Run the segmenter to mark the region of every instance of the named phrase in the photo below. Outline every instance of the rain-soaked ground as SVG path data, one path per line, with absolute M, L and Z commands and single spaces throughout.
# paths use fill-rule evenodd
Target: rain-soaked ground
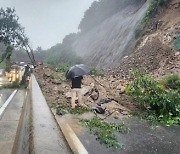
M 158 125 L 157 128 L 153 129 L 152 128 L 150 123 L 144 120 L 142 120 L 134 118 L 129 118 L 123 121 L 128 124 L 130 129 L 130 133 L 126 134 L 117 133 L 118 139 L 121 143 L 125 144 L 125 149 L 115 149 L 107 148 L 103 145 L 102 145 L 97 141 L 95 136 L 92 134 L 90 134 L 88 129 L 84 127 L 79 131 L 75 129 L 74 130 L 81 141 L 87 150 L 90 154 L 106 154 L 110 153 L 113 154 L 180 154 L 180 126 L 172 126 L 168 127 L 163 125 Z M 111 121 L 118 121 L 121 119 L 108 119 Z

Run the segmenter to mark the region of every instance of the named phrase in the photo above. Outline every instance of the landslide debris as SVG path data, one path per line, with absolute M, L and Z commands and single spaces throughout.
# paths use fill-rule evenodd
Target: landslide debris
M 167 6 L 159 7 L 156 15 L 151 20 L 144 30 L 144 36 L 138 40 L 139 44 L 134 52 L 128 56 L 125 56 L 119 63 L 116 67 L 112 68 L 109 72 L 114 75 L 118 74 L 124 78 L 129 78 L 129 70 L 133 68 L 144 68 L 145 70 L 156 78 L 160 78 L 165 75 L 173 73 L 178 74 L 180 73 L 180 51 L 174 47 L 174 43 L 180 35 L 180 18 L 179 14 L 180 10 L 180 0 L 170 0 Z
M 129 116 L 129 111 L 132 109 L 136 108 L 136 107 L 132 102 L 129 96 L 128 96 L 124 93 L 125 89 L 125 86 L 130 82 L 128 81 L 123 79 L 118 76 L 109 75 L 101 76 L 93 76 L 93 78 L 88 75 L 84 77 L 83 81 L 82 92 L 84 101 L 87 106 L 91 107 L 98 106 L 97 103 L 102 99 L 111 98 L 115 99 L 107 103 L 101 105 L 101 107 L 105 109 L 106 110 L 106 114 L 111 114 L 116 118 Z M 52 71 L 54 70 L 49 67 L 41 66 L 38 66 L 35 70 L 35 75 L 42 90 L 48 104 L 50 108 L 54 108 L 55 107 L 65 105 L 63 106 L 68 106 L 70 109 L 71 97 L 71 84 L 70 82 L 65 80 L 64 73 Z M 94 81 L 96 80 L 97 82 Z

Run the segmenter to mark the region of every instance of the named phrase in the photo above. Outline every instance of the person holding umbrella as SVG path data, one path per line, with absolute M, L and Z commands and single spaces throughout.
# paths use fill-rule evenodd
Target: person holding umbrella
M 77 95 L 78 97 L 78 104 L 81 106 L 85 105 L 84 104 L 82 99 L 81 88 L 81 87 L 83 76 L 84 75 L 88 74 L 90 70 L 88 66 L 84 64 L 78 64 L 80 65 L 75 65 L 70 68 L 67 72 L 66 74 L 66 78 L 71 80 L 72 81 L 72 85 L 71 87 L 72 91 L 71 106 L 74 110 L 75 106 L 75 101 Z
M 72 91 L 71 106 L 74 110 L 75 106 L 76 95 L 78 98 L 78 104 L 79 106 L 83 106 L 84 105 L 81 92 L 81 86 L 83 77 L 82 76 L 78 76 L 76 77 L 75 77 L 71 79 L 72 83 L 72 88 L 71 86 Z

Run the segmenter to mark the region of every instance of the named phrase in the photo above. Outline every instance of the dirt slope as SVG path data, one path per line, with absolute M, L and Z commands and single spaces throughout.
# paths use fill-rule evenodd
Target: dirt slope
M 117 67 L 113 68 L 110 72 L 114 74 L 118 74 L 126 78 L 131 68 L 141 68 L 139 67 L 145 68 L 149 72 L 156 77 L 160 77 L 167 74 L 174 73 L 180 73 L 180 53 L 174 49 L 173 48 L 173 43 L 176 38 L 176 36 L 180 34 L 180 0 L 172 0 L 168 6 L 169 7 L 159 8 L 158 13 L 146 29 L 145 31 L 146 35 L 141 39 L 141 42 L 134 53 L 127 57 L 124 57 L 120 62 Z
M 114 116 L 122 116 L 127 115 L 128 111 L 136 108 L 131 99 L 124 92 L 125 85 L 129 84 L 129 71 L 133 68 L 146 68 L 147 72 L 153 75 L 154 77 L 159 78 L 170 73 L 176 73 L 180 74 L 180 52 L 174 50 L 172 46 L 173 42 L 176 37 L 176 35 L 180 34 L 180 0 L 172 0 L 170 4 L 167 8 L 160 8 L 157 15 L 153 20 L 146 30 L 146 35 L 143 36 L 139 45 L 134 53 L 130 55 L 125 57 L 120 61 L 119 60 L 118 66 L 113 68 L 109 70 L 109 74 L 103 77 L 95 77 L 96 80 L 104 86 L 99 86 L 93 79 L 88 76 L 84 78 L 84 87 L 92 89 L 96 85 L 99 92 L 99 99 L 94 101 L 89 94 L 85 95 L 85 103 L 89 106 L 94 106 L 98 100 L 106 98 L 113 98 L 117 100 L 103 106 L 105 108 L 111 112 L 116 111 Z M 55 72 L 50 68 L 42 66 L 36 68 L 35 73 L 37 77 L 49 105 L 51 107 L 57 106 L 58 104 L 65 103 L 70 105 L 70 98 L 71 97 L 67 96 L 71 89 L 69 84 L 52 78 Z M 93 95 L 97 95 L 97 93 L 93 93 Z
M 84 33 L 82 33 L 80 37 L 73 43 L 72 47 L 77 53 L 77 54 L 85 59 L 85 62 L 89 64 L 90 65 L 106 68 L 115 64 L 117 64 L 122 57 L 128 53 L 126 52 L 132 51 L 132 47 L 133 48 L 135 43 L 134 38 L 134 31 L 139 24 L 139 22 L 142 18 L 144 15 L 149 4 L 149 0 L 132 0 L 136 2 L 131 4 L 130 4 L 125 7 L 115 14 L 109 17 L 101 23 L 97 25 L 88 31 Z

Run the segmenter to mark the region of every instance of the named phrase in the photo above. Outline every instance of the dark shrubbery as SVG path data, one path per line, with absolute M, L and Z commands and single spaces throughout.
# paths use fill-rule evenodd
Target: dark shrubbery
M 58 65 L 55 69 L 56 72 L 61 72 L 65 73 L 69 70 L 70 66 L 70 65 L 62 63 Z
M 157 10 L 158 6 L 158 0 L 152 0 L 148 8 L 144 17 L 141 22 L 143 25 L 146 25 L 150 19 L 154 16 Z
M 169 0 L 159 0 L 159 5 L 162 6 L 167 6 L 169 2 Z
M 162 81 L 162 83 L 166 89 L 170 89 L 177 90 L 179 93 L 180 91 L 180 76 L 176 74 L 172 74 L 170 75 L 165 77 Z
M 106 73 L 102 70 L 98 68 L 91 68 L 90 73 L 90 75 L 100 76 L 104 76 L 105 74 Z
M 178 90 L 176 89 L 179 89 L 179 76 L 174 76 L 174 75 L 166 77 L 166 80 L 161 81 L 157 81 L 148 75 L 145 75 L 141 76 L 137 76 L 128 88 L 126 89 L 128 94 L 132 95 L 135 100 L 141 109 L 155 116 L 158 120 L 158 121 L 162 122 L 166 124 L 180 124 L 180 94 Z M 165 85 L 169 88 L 165 88 L 164 86 Z M 160 83 L 164 83 L 163 85 Z
M 157 11 L 159 6 L 167 6 L 169 2 L 169 0 L 151 0 L 150 4 L 148 8 L 144 17 L 141 22 L 143 25 L 146 25 L 152 17 L 154 17 Z

